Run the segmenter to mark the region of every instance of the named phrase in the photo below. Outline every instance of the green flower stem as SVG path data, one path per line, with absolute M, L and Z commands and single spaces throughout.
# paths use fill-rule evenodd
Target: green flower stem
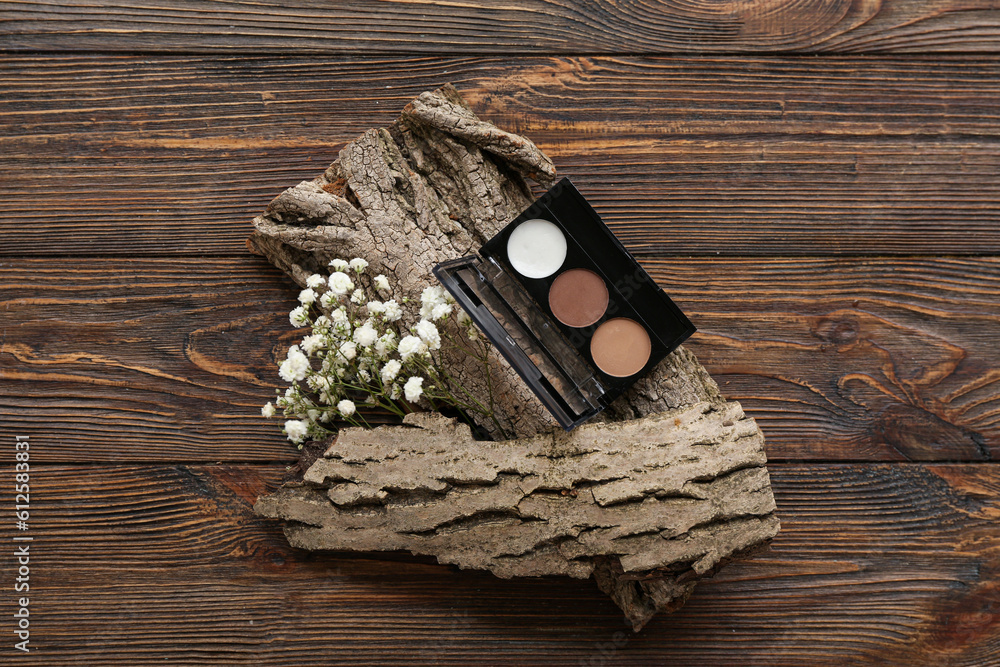
M 385 397 L 388 402 L 392 407 L 387 409 L 389 409 L 400 417 L 405 417 L 406 412 L 405 412 L 395 404 L 395 401 L 389 397 L 389 393 L 386 392 L 385 384 L 382 380 L 380 373 L 373 373 L 374 376 L 378 384 L 379 390 L 379 395 Z
M 457 382 L 444 370 L 443 366 L 439 364 L 434 368 L 423 359 L 419 360 L 428 376 L 438 376 L 436 371 L 440 371 L 437 382 L 439 384 L 445 384 L 451 387 L 456 387 L 473 402 L 469 404 L 459 399 L 452 393 L 442 397 L 461 411 L 466 410 L 480 414 L 491 420 L 499 432 L 506 438 L 508 437 L 506 432 L 495 416 L 492 409 L 493 394 L 491 384 L 489 391 L 491 407 L 487 408 L 470 392 L 461 384 Z

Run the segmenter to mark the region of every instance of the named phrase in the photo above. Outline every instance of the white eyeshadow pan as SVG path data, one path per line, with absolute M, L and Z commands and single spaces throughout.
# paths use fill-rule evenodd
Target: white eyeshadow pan
M 516 271 L 527 278 L 540 279 L 554 274 L 564 263 L 567 253 L 567 242 L 564 234 L 555 224 L 546 220 L 537 218 L 524 221 L 509 236 L 506 249 L 509 262 Z

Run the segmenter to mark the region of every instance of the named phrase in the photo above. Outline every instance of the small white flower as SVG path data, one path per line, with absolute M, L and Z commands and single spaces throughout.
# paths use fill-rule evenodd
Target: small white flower
M 361 369 L 358 371 L 358 375 L 365 383 L 370 382 L 371 378 L 371 375 L 369 371 L 365 369 Z
M 396 341 L 396 337 L 394 332 L 390 331 L 384 334 L 375 342 L 374 347 L 375 350 L 378 355 L 384 356 L 395 349 Z
M 431 315 L 431 319 L 438 320 L 446 318 L 452 311 L 452 305 L 445 303 L 439 303 L 432 308 Z
M 318 333 L 324 333 L 328 332 L 331 322 L 326 315 L 319 315 L 313 323 L 313 330 Z
M 325 341 L 322 335 L 316 334 L 304 337 L 301 344 L 302 349 L 310 356 L 325 346 Z
M 329 388 L 329 380 L 325 375 L 317 373 L 309 376 L 306 381 L 308 386 L 312 389 L 321 392 Z
M 334 259 L 329 262 L 329 266 L 340 272 L 346 271 L 349 267 L 349 263 L 347 261 L 337 258 L 339 259 Z
M 296 373 L 291 363 L 287 359 L 279 365 L 279 377 L 286 382 L 292 382 L 296 381 Z
M 393 384 L 391 388 L 389 396 L 391 400 L 398 400 L 402 394 L 402 391 L 399 384 Z
M 391 290 L 389 282 L 385 275 L 379 274 L 374 279 L 374 284 L 377 290 L 387 292 Z
M 281 363 L 279 367 L 279 374 L 284 381 L 291 382 L 302 381 L 305 377 L 307 372 L 310 368 L 308 358 L 300 351 L 298 347 L 293 345 L 288 352 L 286 360 Z
M 337 410 L 345 417 L 349 417 L 355 413 L 356 409 L 354 402 L 346 399 L 340 401 L 337 405 Z
M 383 303 L 379 301 L 369 301 L 366 306 L 368 312 L 370 316 L 377 316 L 383 313 L 385 309 L 385 307 Z
M 308 315 L 304 306 L 299 306 L 291 311 L 290 310 L 289 319 L 292 325 L 298 327 L 306 326 L 308 323 Z
M 384 303 L 384 316 L 387 321 L 394 322 L 400 320 L 402 317 L 402 310 L 398 303 L 394 300 L 389 300 Z
M 422 341 L 424 341 L 429 349 L 434 350 L 440 349 L 441 345 L 441 338 L 436 326 L 431 322 L 426 320 L 422 320 L 415 326 L 415 331 Z
M 301 291 L 298 297 L 299 302 L 303 305 L 306 306 L 310 305 L 316 300 L 317 296 L 316 292 L 312 288 L 308 288 Z
M 262 417 L 269 418 L 273 416 L 275 412 L 275 406 L 271 402 L 267 402 L 262 408 L 261 411 Z
M 378 337 L 378 333 L 375 329 L 368 321 L 364 325 L 356 329 L 353 336 L 353 340 L 359 345 L 366 348 L 371 347 Z
M 312 274 L 307 278 L 306 283 L 307 287 L 315 290 L 325 286 L 327 279 L 323 275 L 317 274 Z
M 423 354 L 427 351 L 427 344 L 417 336 L 409 335 L 401 339 L 398 346 L 398 351 L 403 362 L 407 361 L 411 356 Z
M 422 385 L 424 380 L 422 377 L 410 377 L 406 382 L 403 388 L 406 400 L 409 402 L 417 402 L 423 393 Z
M 349 327 L 349 319 L 345 310 L 341 307 L 332 311 L 330 317 L 335 328 L 340 329 L 345 329 Z
M 381 378 L 384 384 L 388 385 L 396 378 L 402 366 L 400 362 L 396 360 L 389 360 L 383 367 L 381 371 Z
M 459 311 L 457 317 L 457 321 L 459 325 L 464 327 L 468 327 L 472 325 L 472 320 L 469 314 L 463 309 Z
M 432 306 L 445 301 L 445 290 L 439 284 L 425 288 L 422 292 L 421 297 L 421 304 L 428 304 Z
M 353 290 L 355 286 L 349 275 L 340 271 L 338 271 L 331 274 L 328 280 L 329 290 L 338 296 L 344 295 Z
M 328 309 L 332 309 L 339 299 L 338 295 L 337 295 L 329 291 L 322 294 L 320 298 L 320 303 L 323 308 Z
M 419 312 L 421 319 L 431 319 L 434 307 L 440 304 L 444 303 L 444 289 L 438 286 L 431 286 L 424 289 L 421 295 L 421 307 Z
M 308 424 L 306 421 L 298 420 L 289 420 L 285 422 L 284 429 L 288 439 L 294 443 L 299 443 L 304 440 L 308 432 Z
M 340 356 L 349 361 L 354 359 L 356 355 L 356 344 L 352 341 L 347 341 L 342 343 L 339 349 Z
M 368 262 L 361 258 L 352 258 L 349 263 L 350 268 L 358 273 L 362 273 L 368 266 Z
M 365 303 L 366 296 L 363 290 L 359 288 L 352 293 L 351 300 L 355 305 L 361 305 Z

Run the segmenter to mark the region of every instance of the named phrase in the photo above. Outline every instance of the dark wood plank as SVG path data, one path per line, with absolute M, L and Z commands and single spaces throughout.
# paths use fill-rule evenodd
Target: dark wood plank
M 997 258 L 795 259 L 649 259 L 642 261 L 700 329 L 688 344 L 730 398 L 738 400 L 761 423 L 771 460 L 981 460 L 1000 457 L 1000 379 L 995 368 L 1000 349 L 996 318 L 1000 308 L 1000 262 Z M 258 410 L 280 384 L 274 363 L 297 338 L 284 314 L 294 305 L 297 288 L 260 258 L 246 255 L 229 259 L 40 259 L 5 261 L 0 266 L 0 310 L 3 314 L 0 360 L 0 431 L 34 436 L 46 444 L 37 455 L 46 462 L 294 461 L 295 451 L 280 435 L 280 424 L 261 419 Z
M 36 664 L 316 664 L 472 664 L 488 657 L 489 664 L 620 665 L 707 664 L 759 665 L 876 664 L 993 665 L 1000 654 L 1000 615 L 996 614 L 1000 544 L 1000 472 L 995 465 L 777 465 L 770 469 L 783 527 L 768 551 L 749 561 L 733 563 L 697 591 L 680 613 L 656 619 L 638 636 L 625 631 L 619 611 L 589 582 L 557 578 L 504 581 L 483 573 L 464 572 L 405 555 L 313 555 L 288 548 L 277 525 L 257 518 L 249 509 L 254 499 L 276 484 L 280 471 L 266 466 L 40 466 L 32 471 L 31 615 Z M 13 549 L 0 551 L 0 570 L 11 572 Z
M 520 0 L 499 5 L 482 0 L 462 3 L 432 3 L 409 0 L 365 0 L 334 4 L 297 0 L 268 4 L 237 2 L 120 0 L 109 3 L 87 0 L 66 4 L 24 0 L 5 0 L 0 45 L 1 49 L 34 51 L 67 50 L 170 52 L 178 51 L 363 53 L 537 53 L 620 52 L 654 53 L 677 52 L 912 52 L 944 52 L 997 51 L 1000 35 L 997 7 L 988 0 L 925 2 L 914 0 L 854 2 L 842 0 L 774 4 L 764 0 L 718 3 L 703 2 L 583 3 Z
M 231 255 L 241 247 L 250 219 L 283 189 L 322 172 L 342 144 L 369 127 L 387 125 L 415 94 L 452 79 L 485 118 L 531 137 L 553 156 L 562 173 L 572 177 L 630 248 L 640 253 L 756 255 L 1000 253 L 1000 122 L 1000 60 L 724 59 L 551 58 L 530 60 L 394 58 L 353 60 L 158 58 L 44 57 L 8 60 L 0 71 L 0 170 L 0 234 L 5 240 L 0 255 L 53 254 Z
M 796 458 L 795 451 L 810 451 L 819 458 L 872 458 L 878 460 L 981 460 L 1000 457 L 1000 385 L 996 367 L 1000 346 L 996 339 L 1000 301 L 1000 262 L 995 258 L 917 258 L 832 260 L 810 259 L 643 260 L 659 283 L 678 301 L 700 329 L 689 345 L 728 396 L 737 399 L 759 421 L 768 441 L 768 451 L 778 457 Z
M 299 290 L 263 259 L 247 254 L 239 260 L 130 260 L 4 262 L 0 269 L 0 300 L 3 304 L 3 338 L 0 365 L 1 423 L 13 432 L 46 441 L 37 456 L 58 460 L 144 461 L 233 460 L 233 443 L 239 443 L 241 460 L 293 460 L 294 449 L 280 434 L 280 426 L 264 422 L 259 407 L 273 397 L 279 381 L 273 362 L 296 338 L 286 315 Z

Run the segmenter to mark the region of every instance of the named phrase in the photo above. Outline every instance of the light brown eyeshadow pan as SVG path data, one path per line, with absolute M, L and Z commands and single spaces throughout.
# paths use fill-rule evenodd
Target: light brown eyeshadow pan
M 607 309 L 609 301 L 608 289 L 603 279 L 592 271 L 585 269 L 571 269 L 560 274 L 552 283 L 548 296 L 550 309 L 555 317 L 564 324 L 571 327 L 585 327 L 593 324 L 601 318 Z
M 606 374 L 616 377 L 627 377 L 639 372 L 648 361 L 651 353 L 651 344 L 649 336 L 644 327 L 636 321 L 626 318 L 615 318 L 607 321 L 597 328 L 590 342 L 591 354 L 595 364 Z

